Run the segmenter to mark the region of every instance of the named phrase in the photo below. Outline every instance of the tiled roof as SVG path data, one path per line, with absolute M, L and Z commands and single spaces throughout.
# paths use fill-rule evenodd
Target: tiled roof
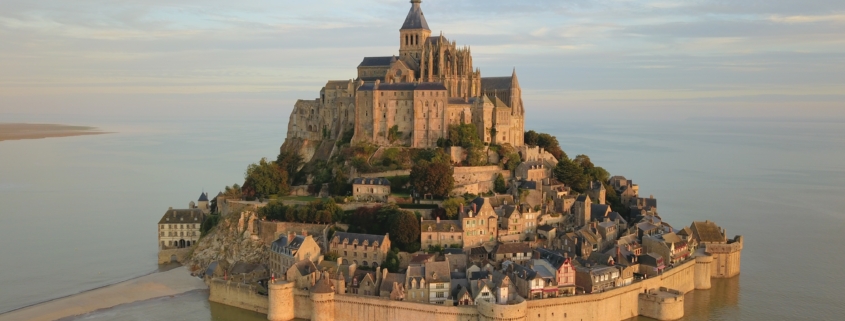
M 158 224 L 168 224 L 191 223 L 199 223 L 201 224 L 205 217 L 205 216 L 201 209 L 169 209 L 165 213 L 160 220 Z
M 390 186 L 390 181 L 385 178 L 356 178 L 353 180 L 353 184 L 358 185 L 375 185 Z
M 437 262 L 429 262 L 425 263 L 425 276 L 428 283 L 447 282 L 451 281 L 451 276 L 450 269 L 448 261 L 441 261 Z
M 699 222 L 692 222 L 692 228 L 695 234 L 697 234 L 698 238 L 700 242 L 724 242 L 725 238 L 721 231 L 721 228 L 711 221 Z
M 334 292 L 331 281 L 327 278 L 323 278 L 319 280 L 311 290 L 314 293 L 330 293 Z
M 457 220 L 442 220 L 438 222 L 434 220 L 426 220 L 421 223 L 421 232 L 429 232 L 429 227 L 431 228 L 431 232 L 451 232 L 462 232 L 461 222 Z
M 527 244 L 523 242 L 516 242 L 514 243 L 505 243 L 501 244 L 494 250 L 495 254 L 510 253 L 531 253 L 532 251 L 531 247 Z
M 342 244 L 344 240 L 348 240 L 348 244 L 353 244 L 356 239 L 359 245 L 364 243 L 364 241 L 367 241 L 369 245 L 373 245 L 376 241 L 380 245 L 384 244 L 386 236 L 384 235 L 376 235 L 364 234 L 341 232 L 336 232 L 333 238 L 338 238 L 338 242 Z

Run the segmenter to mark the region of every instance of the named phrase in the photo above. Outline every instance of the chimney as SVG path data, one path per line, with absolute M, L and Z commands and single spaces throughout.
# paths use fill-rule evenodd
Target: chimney
M 439 215 L 436 219 L 436 221 L 439 225 L 440 221 L 440 219 Z
M 171 207 L 169 207 L 169 211 L 172 210 L 174 209 Z
M 291 231 L 288 234 L 288 244 L 290 244 L 294 238 L 295 237 L 295 233 Z
M 308 234 L 307 230 L 303 229 L 301 233 L 301 235 L 305 237 L 306 236 L 308 236 Z
M 473 212 L 476 212 L 477 210 L 476 202 L 475 204 L 474 202 L 472 206 L 473 208 Z
M 460 213 L 463 214 L 464 212 L 464 204 L 461 204 L 460 207 Z

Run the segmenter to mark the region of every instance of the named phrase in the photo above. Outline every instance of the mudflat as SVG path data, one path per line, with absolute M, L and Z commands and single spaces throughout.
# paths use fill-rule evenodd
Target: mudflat
M 185 293 L 194 290 L 207 289 L 206 285 L 201 279 L 191 276 L 185 267 L 180 267 L 169 271 L 155 273 L 112 285 L 53 300 L 5 313 L 0 315 L 0 321 L 24 320 L 35 321 L 50 321 L 80 315 L 129 303 Z
M 36 139 L 60 137 L 65 137 L 85 135 L 91 135 L 106 134 L 106 132 L 101 131 L 94 127 L 80 126 L 75 126 L 56 124 L 40 124 L 18 123 L 0 123 L 0 141 L 11 140 Z

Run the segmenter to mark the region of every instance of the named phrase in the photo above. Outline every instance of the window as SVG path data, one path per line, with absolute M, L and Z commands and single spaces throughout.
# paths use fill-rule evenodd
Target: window
M 437 297 L 435 298 L 443 298 L 445 297 L 445 293 L 443 292 L 437 292 L 435 296 Z

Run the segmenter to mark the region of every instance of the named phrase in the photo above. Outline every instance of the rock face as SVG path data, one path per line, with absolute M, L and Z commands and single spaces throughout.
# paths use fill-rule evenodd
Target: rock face
M 233 266 L 237 261 L 249 264 L 266 264 L 268 257 L 266 246 L 257 236 L 257 218 L 254 212 L 243 212 L 239 215 L 230 215 L 221 220 L 211 232 L 199 240 L 189 260 L 186 264 L 192 272 L 198 272 L 208 267 L 211 262 L 217 261 L 224 266 Z

